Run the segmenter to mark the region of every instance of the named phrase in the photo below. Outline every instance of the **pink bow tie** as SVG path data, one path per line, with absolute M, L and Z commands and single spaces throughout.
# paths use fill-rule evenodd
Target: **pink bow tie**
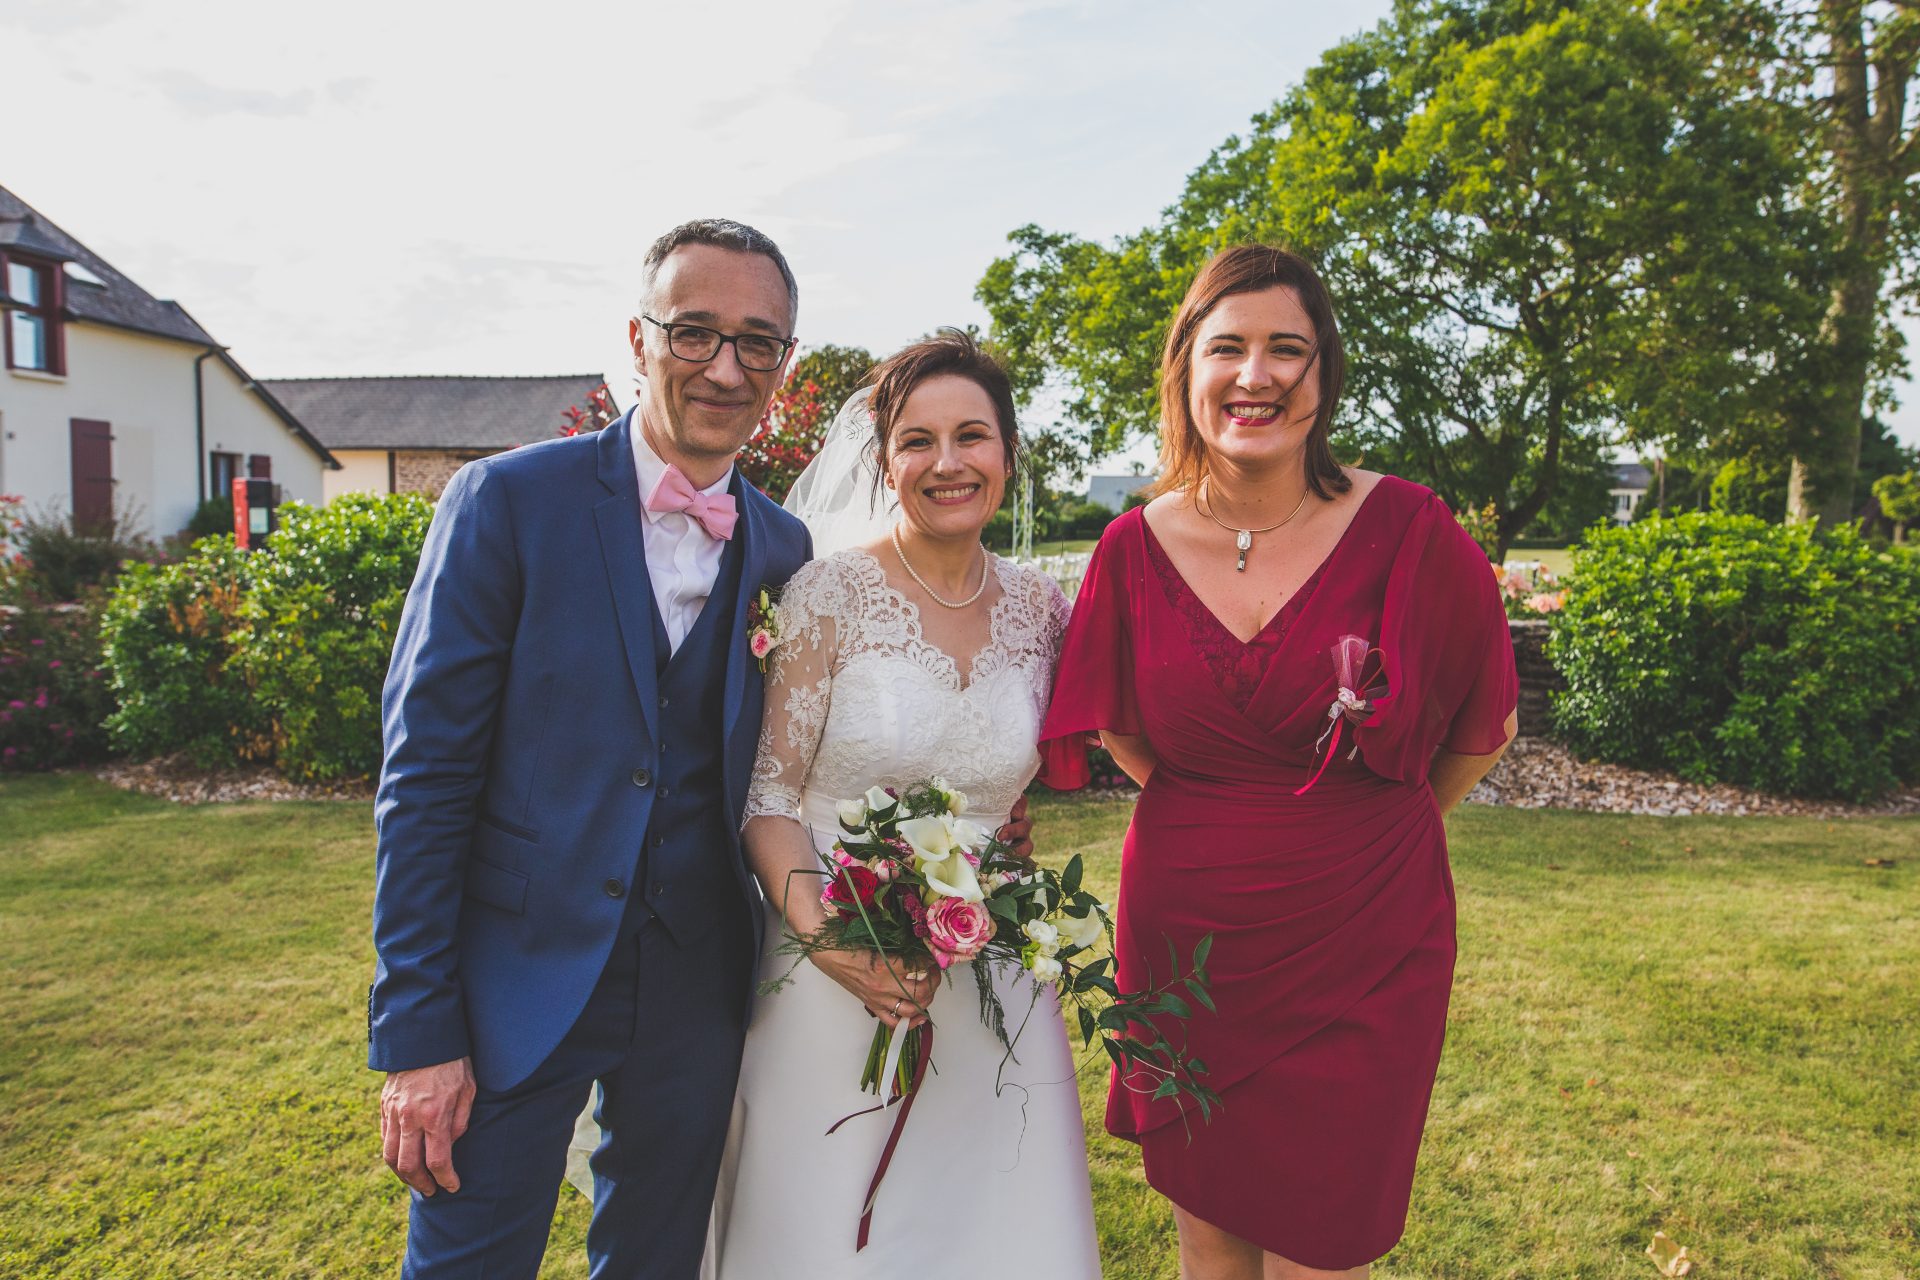
M 725 493 L 709 496 L 696 489 L 677 466 L 668 464 L 662 476 L 646 499 L 646 509 L 662 512 L 683 511 L 700 524 L 710 537 L 722 541 L 731 539 L 737 519 L 736 501 L 732 495 Z

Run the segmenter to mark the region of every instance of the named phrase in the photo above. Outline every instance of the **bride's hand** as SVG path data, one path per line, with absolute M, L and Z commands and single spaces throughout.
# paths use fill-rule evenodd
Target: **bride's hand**
M 926 1021 L 925 1011 L 938 988 L 938 977 L 934 973 L 908 969 L 902 960 L 873 951 L 822 950 L 813 952 L 810 958 L 813 963 L 862 1002 L 868 1012 L 890 1027 L 901 1025 L 918 1025 Z

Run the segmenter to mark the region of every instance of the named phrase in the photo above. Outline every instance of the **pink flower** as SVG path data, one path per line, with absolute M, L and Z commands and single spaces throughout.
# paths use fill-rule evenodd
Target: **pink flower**
M 1530 596 L 1525 603 L 1527 608 L 1535 612 L 1544 613 L 1559 611 L 1565 603 L 1565 593 L 1547 593 L 1543 592 Z
M 773 639 L 766 630 L 756 630 L 751 636 L 749 645 L 750 653 L 757 659 L 764 659 L 770 652 L 773 646 Z
M 937 964 L 944 970 L 954 962 L 973 959 L 992 938 L 994 932 L 991 918 L 984 905 L 955 898 L 942 898 L 926 910 L 926 920 L 929 944 Z

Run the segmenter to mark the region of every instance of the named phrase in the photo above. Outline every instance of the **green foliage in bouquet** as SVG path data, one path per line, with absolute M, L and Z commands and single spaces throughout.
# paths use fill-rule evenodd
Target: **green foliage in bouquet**
M 805 937 L 791 937 L 779 951 L 800 961 L 822 950 L 872 950 L 904 968 L 949 971 L 955 963 L 972 960 L 982 1019 L 1011 1055 L 1020 1032 L 1008 1035 L 1006 1014 L 991 982 L 991 964 L 1017 965 L 1033 979 L 1036 1003 L 1042 986 L 1052 986 L 1074 1014 L 1087 1047 L 1097 1038 L 1125 1080 L 1151 1079 L 1155 1097 L 1187 1096 L 1208 1120 L 1219 1096 L 1200 1080 L 1208 1068 L 1168 1039 L 1165 1022 L 1193 1017 L 1188 998 L 1212 1011 L 1204 965 L 1212 937 L 1202 938 L 1183 977 L 1176 956 L 1167 981 L 1147 991 L 1122 993 L 1111 975 L 1112 925 L 1105 905 L 1083 887 L 1083 861 L 1076 855 L 1061 872 L 1040 866 L 963 818 L 966 796 L 938 778 L 898 791 L 874 787 L 858 800 L 843 802 L 838 816 L 843 834 L 828 855 L 821 898 L 828 911 L 824 925 Z M 882 1025 L 870 1046 L 860 1086 L 880 1093 L 885 1083 L 898 1093 L 910 1092 L 919 1030 L 909 1030 L 894 1080 L 882 1082 L 891 1033 Z M 770 995 L 790 980 L 784 975 L 761 986 Z
M 257 581 L 244 609 L 248 632 L 240 666 L 276 719 L 276 754 L 281 772 L 300 779 L 332 779 L 368 776 L 378 768 L 381 750 L 380 697 L 400 616 L 432 515 L 432 504 L 419 494 L 348 494 L 319 509 L 293 504 L 281 508 L 282 520 L 256 570 Z
M 101 623 L 103 656 L 116 706 L 105 721 L 117 748 L 140 757 L 184 752 L 198 766 L 208 768 L 267 757 L 271 751 L 270 720 L 235 659 L 247 637 L 241 608 L 253 581 L 254 557 L 236 547 L 231 533 L 201 538 L 181 561 L 169 564 L 130 563 L 110 594 Z
M 1553 703 L 1557 730 L 1575 750 L 1599 759 L 1673 771 L 1696 781 L 1726 781 L 1785 794 L 1869 799 L 1920 774 L 1920 557 L 1871 547 L 1851 526 L 1820 532 L 1810 525 L 1779 526 L 1748 516 L 1692 513 L 1594 532 L 1578 555 L 1564 607 L 1555 617 L 1548 653 L 1569 684 Z

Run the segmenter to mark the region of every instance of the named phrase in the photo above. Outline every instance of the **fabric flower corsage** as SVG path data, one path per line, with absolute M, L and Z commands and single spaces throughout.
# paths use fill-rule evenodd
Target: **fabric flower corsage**
M 748 606 L 748 648 L 763 675 L 767 670 L 769 656 L 780 639 L 775 607 L 778 600 L 778 593 L 762 586 Z

